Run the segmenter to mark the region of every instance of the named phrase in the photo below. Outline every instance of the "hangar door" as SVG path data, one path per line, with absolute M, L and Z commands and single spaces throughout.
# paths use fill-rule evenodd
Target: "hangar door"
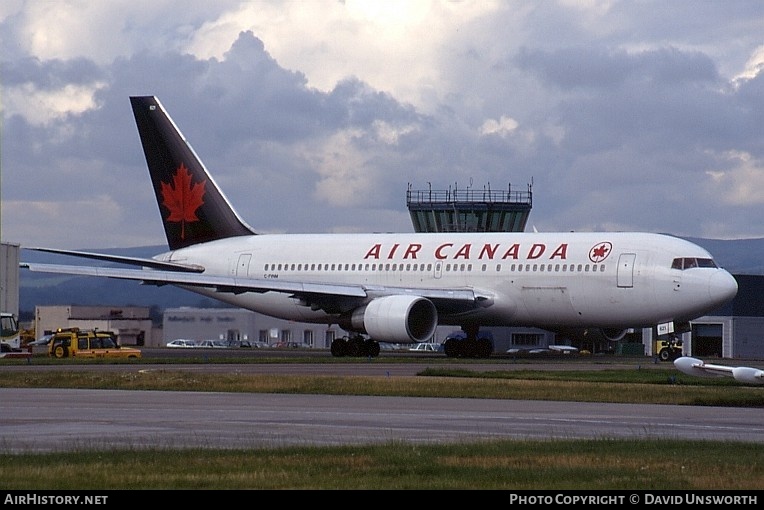
M 692 324 L 692 356 L 703 356 L 722 357 L 722 349 L 723 329 L 722 324 Z

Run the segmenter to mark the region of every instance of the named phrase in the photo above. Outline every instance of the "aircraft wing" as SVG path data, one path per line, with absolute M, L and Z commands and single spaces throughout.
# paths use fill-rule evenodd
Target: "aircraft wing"
M 303 301 L 306 305 L 332 313 L 347 311 L 358 306 L 368 299 L 390 295 L 407 295 L 420 296 L 431 300 L 440 313 L 450 314 L 466 312 L 480 306 L 488 306 L 491 302 L 491 296 L 477 293 L 471 289 L 410 288 L 383 286 L 369 286 L 337 283 L 307 282 L 249 278 L 245 277 L 208 275 L 177 271 L 86 266 L 33 263 L 21 262 L 20 267 L 39 272 L 133 280 L 152 285 L 173 285 L 214 289 L 219 292 L 228 292 L 236 294 L 247 292 L 276 292 L 287 293 Z
M 732 377 L 736 380 L 744 383 L 760 385 L 764 384 L 764 371 L 749 367 L 736 367 L 706 363 L 702 360 L 691 357 L 683 356 L 674 361 L 675 367 L 682 372 L 691 375 L 701 377 L 718 377 L 725 376 Z

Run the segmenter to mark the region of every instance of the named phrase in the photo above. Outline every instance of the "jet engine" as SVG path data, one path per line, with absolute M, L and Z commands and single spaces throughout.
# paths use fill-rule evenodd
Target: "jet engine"
M 626 335 L 628 333 L 628 329 L 601 328 L 600 332 L 605 338 L 610 341 L 619 341 L 623 339 Z
M 393 295 L 374 299 L 366 305 L 353 311 L 350 320 L 351 325 L 354 330 L 367 333 L 373 340 L 394 343 L 424 342 L 430 339 L 434 333 L 438 320 L 437 311 L 432 302 L 419 296 Z

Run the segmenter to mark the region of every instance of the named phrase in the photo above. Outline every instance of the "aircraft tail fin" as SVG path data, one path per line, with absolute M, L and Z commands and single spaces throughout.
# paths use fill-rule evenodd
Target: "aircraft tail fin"
M 193 149 L 179 130 L 156 97 L 152 96 L 130 97 L 132 107 L 164 227 L 169 248 L 173 250 L 204 242 L 231 237 L 256 234 L 238 215 L 214 181 Z

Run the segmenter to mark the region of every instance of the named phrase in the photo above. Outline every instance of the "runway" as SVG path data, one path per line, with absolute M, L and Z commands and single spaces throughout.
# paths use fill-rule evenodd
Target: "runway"
M 500 438 L 531 439 L 578 438 L 595 439 L 618 438 L 674 438 L 741 441 L 764 443 L 764 426 L 759 409 L 663 405 L 647 405 L 481 399 L 186 392 L 104 390 L 26 389 L 0 389 L 3 411 L 0 421 L 0 450 L 4 453 L 98 450 L 121 448 L 224 448 L 364 444 L 386 442 L 438 443 Z
M 396 441 L 419 443 L 466 441 L 499 438 L 536 439 L 575 438 L 673 438 L 746 441 L 764 444 L 764 426 L 759 409 L 664 405 L 648 405 L 484 399 L 224 393 L 162 391 L 0 388 L 3 411 L 0 417 L 0 452 L 76 451 L 86 449 L 200 447 L 204 448 L 277 447 L 289 445 L 333 445 Z M 406 361 L 377 359 L 352 362 L 311 362 L 239 363 L 219 362 L 212 352 L 208 363 L 76 364 L 11 364 L 0 367 L 0 372 L 77 370 L 129 372 L 159 370 L 210 373 L 338 375 L 404 377 L 415 376 L 426 368 L 453 367 L 442 358 L 417 357 Z M 497 359 L 484 362 L 458 364 L 460 368 L 483 372 L 494 370 L 544 370 L 659 369 L 664 366 L 639 360 L 577 360 L 573 359 L 527 360 Z M 168 354 L 146 350 L 149 358 Z

